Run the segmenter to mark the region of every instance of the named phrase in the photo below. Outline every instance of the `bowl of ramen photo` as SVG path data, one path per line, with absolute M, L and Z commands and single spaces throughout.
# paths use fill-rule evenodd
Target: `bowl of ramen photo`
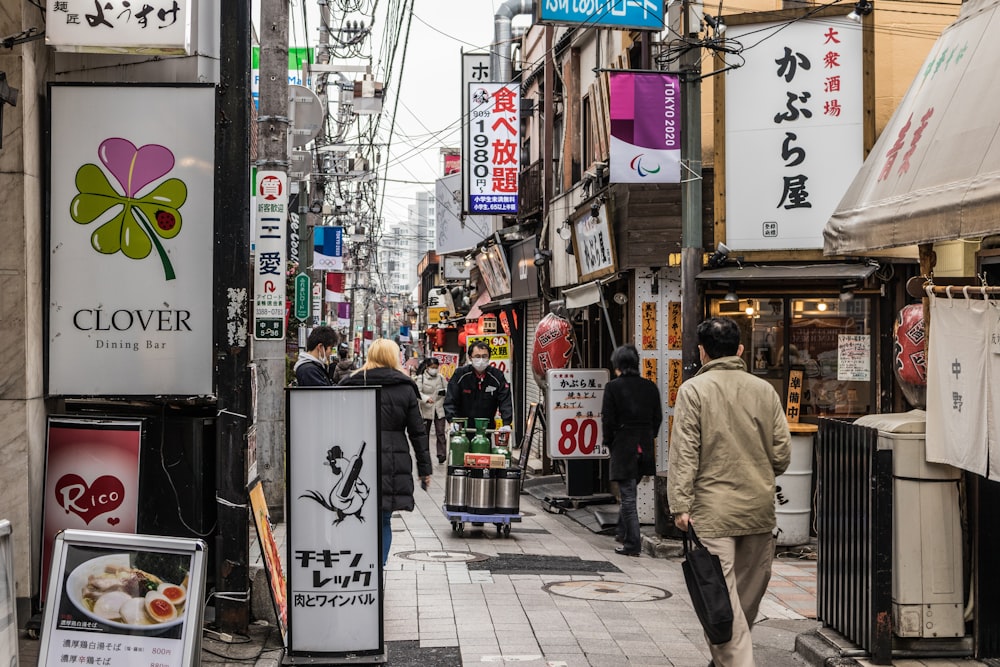
M 168 579 L 138 567 L 129 553 L 116 553 L 90 559 L 77 566 L 66 579 L 66 595 L 77 609 L 88 618 L 114 628 L 156 633 L 178 625 L 183 621 L 186 604 L 188 578 L 185 572 L 176 567 L 169 569 Z

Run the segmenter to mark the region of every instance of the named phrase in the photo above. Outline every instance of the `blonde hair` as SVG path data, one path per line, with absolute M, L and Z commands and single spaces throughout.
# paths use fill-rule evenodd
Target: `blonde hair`
M 376 368 L 392 368 L 396 370 L 401 370 L 400 355 L 400 348 L 394 341 L 383 338 L 374 340 L 368 351 L 366 363 L 358 370 L 363 371 Z

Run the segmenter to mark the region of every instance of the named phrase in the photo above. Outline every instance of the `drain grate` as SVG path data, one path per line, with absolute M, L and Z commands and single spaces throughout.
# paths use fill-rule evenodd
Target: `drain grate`
M 515 529 L 517 534 L 550 534 L 550 531 L 542 528 L 527 528 L 519 527 Z
M 531 554 L 505 554 L 501 553 L 482 561 L 469 563 L 468 570 L 487 570 L 495 573 L 512 574 L 570 574 L 608 572 L 622 572 L 618 567 L 606 561 L 599 561 L 583 560 L 577 557 L 543 555 Z
M 395 667 L 425 667 L 429 665 L 462 665 L 461 650 L 457 647 L 428 647 L 420 648 L 420 641 L 394 641 L 385 643 L 387 663 Z

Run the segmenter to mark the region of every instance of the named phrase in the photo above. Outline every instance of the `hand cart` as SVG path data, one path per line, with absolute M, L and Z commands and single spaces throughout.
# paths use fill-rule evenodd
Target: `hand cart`
M 470 523 L 474 525 L 495 524 L 498 536 L 509 537 L 512 522 L 520 522 L 522 518 L 521 513 L 511 514 L 500 513 L 482 514 L 452 511 L 442 504 L 441 509 L 446 519 L 451 521 L 452 531 L 460 535 L 464 533 L 465 523 Z

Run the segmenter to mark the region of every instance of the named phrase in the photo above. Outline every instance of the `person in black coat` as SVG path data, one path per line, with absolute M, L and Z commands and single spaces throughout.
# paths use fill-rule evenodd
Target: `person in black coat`
M 490 348 L 486 342 L 478 340 L 470 344 L 468 354 L 470 363 L 455 370 L 448 384 L 444 405 L 445 417 L 452 422 L 456 417 L 469 419 L 468 427 L 474 426 L 472 418 L 487 418 L 492 422 L 498 410 L 504 426 L 508 429 L 513 420 L 513 405 L 510 386 L 502 372 L 496 368 L 489 366 Z
M 322 325 L 312 329 L 306 342 L 306 351 L 301 351 L 293 368 L 296 380 L 298 386 L 328 386 L 332 384 L 328 376 L 327 372 L 331 356 L 338 343 L 339 336 L 330 326 Z
M 638 556 L 641 550 L 641 540 L 636 502 L 638 480 L 647 475 L 655 475 L 654 439 L 662 421 L 661 397 L 657 385 L 639 375 L 639 355 L 634 345 L 623 345 L 614 351 L 610 360 L 617 377 L 606 384 L 602 408 L 602 421 L 604 445 L 610 449 L 610 479 L 618 482 L 621 506 L 616 538 L 622 545 L 614 550 L 621 555 Z
M 338 386 L 381 386 L 381 397 L 379 426 L 381 433 L 380 459 L 381 465 L 381 503 L 382 563 L 386 563 L 392 539 L 390 520 L 393 512 L 398 510 L 413 511 L 415 504 L 414 495 L 413 462 L 410 453 L 411 446 L 416 459 L 418 475 L 424 488 L 429 484 L 432 466 L 424 424 L 419 408 L 419 393 L 413 380 L 401 371 L 400 350 L 397 344 L 387 339 L 377 339 L 369 348 L 367 364 L 341 380 Z

